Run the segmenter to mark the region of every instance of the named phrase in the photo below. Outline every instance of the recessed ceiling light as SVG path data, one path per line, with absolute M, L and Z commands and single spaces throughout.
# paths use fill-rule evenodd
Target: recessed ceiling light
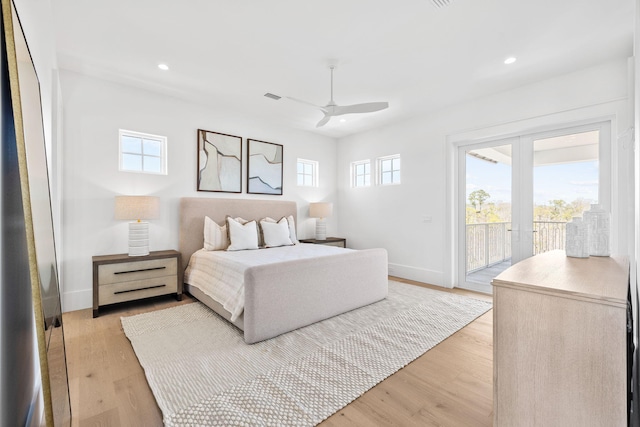
M 164 71 L 165 71 L 169 70 L 169 66 L 167 64 L 161 63 L 162 64 L 158 64 L 158 68 Z
M 504 64 L 508 64 L 506 65 L 512 64 L 517 61 L 515 57 L 510 57 L 506 59 L 505 58 Z
M 340 122 L 343 123 L 347 121 L 346 119 L 340 119 Z

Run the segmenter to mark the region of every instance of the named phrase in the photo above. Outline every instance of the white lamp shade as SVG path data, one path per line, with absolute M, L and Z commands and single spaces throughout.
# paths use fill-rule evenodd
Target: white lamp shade
M 312 218 L 326 218 L 332 215 L 333 209 L 333 204 L 325 202 L 320 202 L 316 203 L 310 203 L 309 208 L 309 216 Z
M 159 198 L 151 196 L 115 196 L 115 220 L 132 220 L 155 219 L 159 218 Z
M 116 196 L 115 201 L 115 220 L 135 220 L 129 223 L 129 256 L 145 256 L 149 254 L 149 224 L 140 220 L 153 219 L 159 218 L 159 198 L 151 196 Z

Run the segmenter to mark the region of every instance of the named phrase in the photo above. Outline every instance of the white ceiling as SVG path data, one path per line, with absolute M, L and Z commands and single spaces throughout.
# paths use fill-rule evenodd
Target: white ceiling
M 211 103 L 248 116 L 268 120 L 276 124 L 308 130 L 336 138 L 361 132 L 488 94 L 498 92 L 633 54 L 634 0 L 450 0 L 450 5 L 439 8 L 430 0 L 328 0 L 311 2 L 298 0 L 191 0 L 187 1 L 115 0 L 101 2 L 81 0 L 56 0 L 52 2 L 59 67 L 174 95 L 197 102 Z M 326 127 L 315 129 L 322 112 L 286 99 L 275 101 L 262 96 L 267 92 L 324 105 L 329 101 L 329 68 L 329 64 L 336 63 L 334 98 L 339 105 L 388 100 L 391 108 L 375 113 L 345 116 L 346 124 L 334 118 Z M 502 63 L 508 56 L 517 56 L 517 63 L 507 66 Z M 168 63 L 170 71 L 158 70 L 157 63 Z

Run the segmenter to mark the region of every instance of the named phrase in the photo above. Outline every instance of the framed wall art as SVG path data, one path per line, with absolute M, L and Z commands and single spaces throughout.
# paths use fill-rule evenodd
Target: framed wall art
M 197 191 L 242 193 L 242 137 L 198 129 L 198 158 Z
M 281 195 L 283 194 L 283 145 L 251 139 L 247 139 L 248 160 L 247 175 L 247 193 Z

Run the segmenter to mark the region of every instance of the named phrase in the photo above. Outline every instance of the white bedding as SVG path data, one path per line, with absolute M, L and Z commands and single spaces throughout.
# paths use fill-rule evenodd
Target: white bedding
M 207 295 L 222 305 L 231 315 L 231 322 L 235 321 L 242 313 L 244 309 L 244 273 L 247 268 L 267 264 L 332 255 L 342 252 L 347 252 L 352 250 L 321 244 L 298 244 L 298 245 L 256 250 L 234 251 L 207 251 L 203 249 L 199 250 L 192 255 L 185 273 L 184 282 L 192 286 L 196 286 Z

